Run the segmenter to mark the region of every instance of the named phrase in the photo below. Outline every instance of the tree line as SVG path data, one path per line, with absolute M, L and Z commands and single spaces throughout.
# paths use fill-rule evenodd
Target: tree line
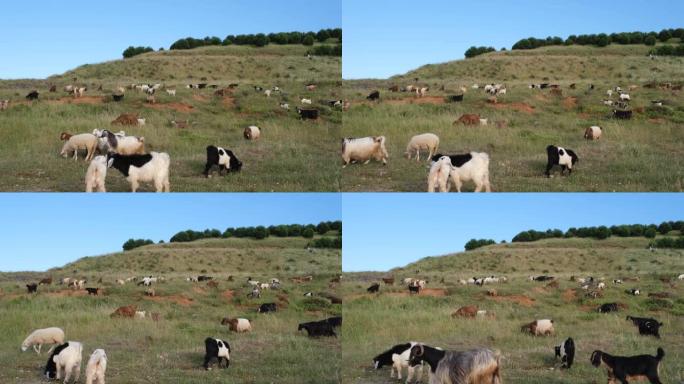
M 684 39 L 684 28 L 679 28 L 675 29 L 664 29 L 659 32 L 625 32 L 608 34 L 604 33 L 596 34 L 569 35 L 564 41 L 561 37 L 555 36 L 550 36 L 544 39 L 540 39 L 532 37 L 521 39 L 512 46 L 512 49 L 517 50 L 533 49 L 546 46 L 573 45 L 591 45 L 599 47 L 604 47 L 612 43 L 624 45 L 631 44 L 643 44 L 649 46 L 654 46 L 658 41 L 665 42 L 672 38 Z
M 485 246 L 492 245 L 496 244 L 496 241 L 491 239 L 470 239 L 465 245 L 465 250 L 468 251 L 476 249 Z
M 624 237 L 638 237 L 655 238 L 658 233 L 664 235 L 674 230 L 682 232 L 684 229 L 684 221 L 667 221 L 658 225 L 654 224 L 645 225 L 639 224 L 626 225 L 589 227 L 570 228 L 565 232 L 558 229 L 551 229 L 544 231 L 538 231 L 534 230 L 522 231 L 512 238 L 512 242 L 528 242 L 551 238 L 586 238 L 605 239 L 611 236 Z
M 311 241 L 312 246 L 322 248 L 341 248 L 342 221 L 324 221 L 315 225 L 311 224 L 304 225 L 298 224 L 272 225 L 274 226 L 230 227 L 223 231 L 216 229 L 207 229 L 203 231 L 187 230 L 178 232 L 170 238 L 169 242 L 189 242 L 202 239 L 215 238 L 231 238 L 229 237 L 263 239 L 270 236 L 281 237 L 302 237 L 311 239 L 317 234 L 324 235 L 331 231 L 338 231 L 337 238 L 325 237 Z M 154 244 L 153 240 L 145 239 L 129 239 L 123 245 L 124 252 L 145 245 Z
M 334 29 L 322 29 L 317 32 L 285 32 L 265 34 L 261 33 L 257 34 L 227 35 L 224 39 L 215 36 L 198 39 L 190 37 L 179 39 L 170 46 L 170 50 L 176 50 L 191 49 L 204 46 L 253 45 L 251 46 L 262 47 L 271 43 L 280 45 L 289 44 L 301 44 L 307 46 L 313 46 L 316 41 L 322 43 L 331 38 L 336 38 L 341 44 L 342 36 L 342 28 Z
M 124 50 L 123 55 L 124 58 L 129 58 L 145 53 L 154 51 L 154 49 L 150 47 L 141 47 L 143 46 L 135 47 L 131 46 Z
M 464 54 L 465 58 L 470 58 L 486 53 L 491 52 L 495 52 L 496 50 L 495 48 L 482 46 L 481 47 L 471 46 Z

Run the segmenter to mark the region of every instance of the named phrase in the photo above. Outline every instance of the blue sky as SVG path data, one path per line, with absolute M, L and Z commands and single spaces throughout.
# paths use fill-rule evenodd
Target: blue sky
M 100 62 L 121 58 L 121 53 L 129 46 L 150 46 L 156 50 L 161 47 L 168 48 L 175 40 L 189 36 L 200 38 L 214 35 L 223 38 L 230 34 L 240 34 L 319 30 L 323 28 L 341 28 L 341 4 L 339 0 L 290 0 L 286 1 L 264 0 L 137 0 L 102 1 L 86 0 L 37 0 L 33 1 L 3 1 L 0 10 L 0 25 L 2 29 L 0 36 L 0 79 L 17 78 L 44 78 L 50 75 L 59 74 L 83 64 Z
M 304 224 L 341 219 L 340 196 L 336 194 L 262 194 L 258 193 L 204 194 L 172 194 L 168 195 L 144 194 L 1 194 L 0 199 L 0 242 L 2 249 L 0 256 L 0 271 L 45 270 L 52 267 L 60 266 L 84 256 L 92 256 L 121 250 L 122 245 L 128 238 L 145 238 L 168 241 L 171 236 L 181 230 L 215 228 L 223 230 L 228 227 L 280 224 Z
M 343 240 L 343 270 L 347 272 L 375 270 L 382 271 L 401 266 L 427 256 L 433 256 L 462 251 L 465 243 L 472 238 L 483 238 L 510 241 L 513 236 L 521 231 L 530 229 L 543 230 L 554 228 L 565 230 L 571 227 L 625 224 L 658 224 L 663 221 L 684 219 L 684 194 L 664 194 L 656 193 L 634 194 L 563 193 L 543 194 L 539 193 L 507 194 L 421 194 L 397 193 L 391 194 L 344 194 L 342 201 L 344 233 Z
M 344 39 L 343 74 L 344 79 L 359 78 L 384 78 L 409 71 L 425 64 L 443 62 L 463 58 L 463 53 L 471 46 L 494 46 L 497 50 L 504 46 L 508 49 L 517 41 L 527 37 L 568 36 L 574 34 L 603 33 L 634 31 L 659 31 L 664 28 L 683 27 L 684 1 L 660 0 L 623 0 L 618 2 L 601 0 L 489 0 L 485 1 L 465 0 L 343 0 Z

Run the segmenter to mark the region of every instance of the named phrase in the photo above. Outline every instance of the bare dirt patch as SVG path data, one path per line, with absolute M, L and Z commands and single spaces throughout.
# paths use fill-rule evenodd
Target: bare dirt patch
M 522 306 L 531 307 L 535 305 L 535 300 L 527 296 L 523 295 L 511 295 L 509 296 L 488 296 L 493 300 L 501 302 L 514 302 Z
M 234 108 L 235 106 L 235 98 L 230 96 L 226 96 L 222 98 L 222 103 L 225 108 Z
M 515 102 L 513 103 L 506 103 L 486 104 L 498 109 L 510 109 L 530 114 L 536 113 L 534 107 L 526 103 L 521 103 Z
M 576 107 L 577 105 L 577 98 L 575 97 L 567 97 L 565 98 L 564 98 L 562 103 L 565 109 L 572 109 Z
M 565 303 L 566 301 L 566 303 L 575 301 L 577 298 L 577 294 L 576 290 L 572 289 L 566 289 L 561 295 L 562 298 Z
M 148 104 L 144 104 L 146 107 L 158 110 L 173 110 L 179 112 L 185 113 L 189 113 L 194 112 L 195 108 L 191 105 L 185 103 L 175 102 L 170 103 L 164 103 Z
M 234 291 L 232 290 L 224 290 L 226 291 L 222 292 L 222 296 L 229 302 L 230 302 L 233 300 L 234 296 Z
M 205 294 L 206 292 L 206 290 L 204 288 L 196 286 L 193 287 L 193 292 L 201 294 Z
M 393 105 L 421 104 L 430 104 L 437 105 L 446 103 L 444 97 L 438 96 L 427 96 L 419 98 L 413 98 L 391 99 L 383 100 L 382 103 Z
M 209 99 L 206 96 L 198 94 L 195 94 L 192 96 L 193 100 L 203 102 L 205 102 Z
M 168 296 L 153 296 L 155 297 L 145 296 L 145 299 L 157 302 L 170 302 L 184 306 L 189 306 L 193 304 L 194 300 L 190 298 L 180 295 L 172 295 Z
M 104 96 L 84 96 L 79 98 L 68 97 L 64 97 L 56 100 L 48 100 L 47 103 L 53 105 L 76 104 L 81 104 L 98 105 L 104 103 Z

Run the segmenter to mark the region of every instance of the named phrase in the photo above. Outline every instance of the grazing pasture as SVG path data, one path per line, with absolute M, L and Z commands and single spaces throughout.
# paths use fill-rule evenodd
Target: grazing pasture
M 684 269 L 684 253 L 680 250 L 647 250 L 649 240 L 642 238 L 611 238 L 604 240 L 574 239 L 541 240 L 534 242 L 493 245 L 462 253 L 426 258 L 403 267 L 384 272 L 345 273 L 343 287 L 345 326 L 342 337 L 343 382 L 366 383 L 394 383 L 397 379 L 390 379 L 389 366 L 377 371 L 373 369 L 373 357 L 397 344 L 416 341 L 432 346 L 456 350 L 486 347 L 501 351 L 503 383 L 538 384 L 565 384 L 604 383 L 607 379 L 605 368 L 596 369 L 589 362 L 592 351 L 598 349 L 616 355 L 628 356 L 643 354 L 655 355 L 658 346 L 666 350 L 659 376 L 663 382 L 679 383 L 684 377 L 684 284 L 676 278 Z M 661 337 L 639 335 L 639 328 L 626 319 L 627 315 L 656 318 L 665 325 L 659 328 Z M 570 369 L 561 369 L 561 360 L 554 357 L 554 348 L 569 337 L 573 337 L 576 349 L 574 363 Z M 520 331 L 522 326 L 538 319 L 553 319 L 554 332 L 553 336 L 534 336 Z M 572 276 L 604 278 L 605 286 L 598 298 L 590 298 L 579 282 L 570 280 Z M 462 285 L 458 280 L 491 275 L 508 277 L 506 282 Z M 404 278 L 416 278 L 428 280 L 425 289 L 412 294 L 402 282 Z M 618 302 L 624 307 L 615 313 L 600 314 L 596 309 L 601 303 Z M 366 293 L 366 287 L 391 275 L 396 279 L 394 284 L 381 285 L 378 293 Z M 470 317 L 466 314 L 452 315 L 458 308 L 475 305 L 482 313 Z M 529 275 L 555 276 L 554 281 L 530 281 Z M 641 296 L 633 296 L 626 291 L 637 286 L 641 291 Z M 474 307 L 460 311 L 474 314 Z M 622 284 L 612 283 L 615 278 L 622 278 Z M 668 298 L 657 298 L 648 294 L 657 294 Z
M 0 128 L 3 132 L 0 150 L 0 189 L 7 191 L 83 191 L 87 165 L 82 151 L 79 161 L 69 161 L 59 156 L 63 143 L 59 138 L 61 133 L 89 133 L 96 129 L 124 130 L 127 135 L 145 137 L 145 150 L 169 153 L 171 160 L 170 175 L 171 191 L 339 191 L 339 169 L 332 161 L 337 150 L 337 138 L 341 136 L 341 107 L 330 106 L 329 101 L 341 98 L 341 59 L 337 57 L 306 56 L 307 47 L 294 45 L 278 46 L 271 45 L 261 48 L 241 46 L 207 47 L 183 51 L 166 51 L 143 54 L 129 59 L 82 66 L 66 73 L 43 80 L 22 80 L 0 81 L 0 100 L 9 100 L 8 109 L 0 111 Z M 208 144 L 231 149 L 244 164 L 242 171 L 222 177 L 205 178 L 202 174 Z M 113 170 L 107 174 L 107 191 L 129 191 L 130 187 L 118 170 Z M 313 100 L 309 108 L 320 110 L 317 120 L 301 120 L 295 109 L 304 97 Z M 111 124 L 121 113 L 135 113 L 146 121 L 134 126 Z M 262 129 L 260 140 L 250 141 L 243 138 L 244 128 L 257 125 Z M 134 84 L 161 84 L 153 96 L 130 87 Z M 88 87 L 81 98 L 63 91 L 67 84 Z M 28 101 L 24 96 L 34 89 L 40 92 L 38 100 Z M 204 89 L 185 88 L 190 84 L 208 84 Z M 272 90 L 270 98 L 254 87 Z M 153 185 L 143 184 L 142 191 L 155 190 Z M 291 110 L 280 108 L 279 103 L 289 103 Z M 126 90 L 121 101 L 114 101 L 121 96 L 120 88 Z M 305 86 L 311 83 L 317 84 L 311 91 Z M 54 85 L 57 92 L 48 92 Z
M 684 81 L 684 59 L 680 57 L 647 57 L 648 47 L 628 45 L 597 48 L 580 46 L 539 48 L 532 50 L 489 53 L 470 59 L 424 66 L 408 73 L 387 79 L 350 80 L 343 83 L 345 99 L 351 104 L 344 116 L 344 137 L 385 136 L 389 160 L 386 166 L 374 161 L 347 167 L 342 171 L 342 188 L 346 191 L 426 191 L 429 163 L 410 161 L 403 157 L 407 144 L 415 134 L 434 133 L 440 138 L 439 153 L 452 155 L 472 152 L 487 152 L 490 156 L 490 178 L 493 191 L 511 192 L 612 191 L 681 191 L 684 187 L 684 130 L 684 97 L 680 88 Z M 580 159 L 571 176 L 560 177 L 558 169 L 550 178 L 544 177 L 547 145 L 555 145 L 574 150 Z M 631 97 L 627 108 L 633 112 L 631 120 L 612 118 L 614 106 L 604 105 L 603 100 L 620 101 L 617 90 L 609 97 L 606 92 L 618 86 Z M 586 140 L 583 136 L 589 126 L 603 127 L 601 140 Z M 479 114 L 480 124 L 470 125 L 454 122 L 465 114 Z M 484 91 L 484 85 L 503 84 L 507 93 L 494 96 Z M 414 91 L 400 92 L 412 86 L 430 88 L 422 98 Z M 531 89 L 530 84 L 557 84 L 559 88 Z M 380 90 L 380 100 L 369 101 L 365 98 L 374 90 Z M 471 183 L 463 190 L 471 191 L 475 188 Z
M 27 383 L 43 382 L 42 371 L 48 358 L 46 345 L 39 356 L 31 348 L 22 353 L 20 347 L 23 340 L 33 329 L 57 326 L 65 331 L 67 339 L 84 343 L 82 380 L 87 359 L 95 348 L 104 348 L 108 359 L 106 381 L 113 383 L 259 383 L 336 383 L 340 381 L 340 340 L 332 337 L 311 338 L 297 330 L 299 323 L 319 320 L 342 314 L 341 304 L 333 304 L 321 294 L 336 295 L 336 287 L 328 282 L 340 274 L 340 251 L 315 249 L 311 253 L 304 248 L 308 240 L 301 238 L 270 238 L 262 240 L 236 239 L 216 239 L 143 246 L 130 251 L 97 257 L 88 257 L 62 267 L 43 272 L 0 273 L 0 326 L 3 330 L 0 340 L 0 365 L 5 367 L 0 374 L 0 382 Z M 231 346 L 230 368 L 205 371 L 203 366 L 206 336 L 226 340 Z M 248 276 L 267 283 L 274 277 L 281 281 L 280 289 L 262 290 L 260 298 L 249 298 Z M 86 279 L 85 287 L 103 287 L 99 295 L 90 295 L 84 290 L 75 290 L 59 283 L 62 277 Z M 220 323 L 224 317 L 249 319 L 252 325 L 251 332 L 236 333 Z M 146 318 L 109 318 L 116 308 L 134 304 L 138 311 L 146 311 Z M 52 285 L 40 285 L 36 294 L 26 294 L 25 282 L 39 281 L 43 276 L 53 276 Z M 142 280 L 125 282 L 128 277 L 151 276 L 166 278 L 148 287 L 136 285 Z M 257 306 L 267 302 L 277 303 L 277 313 L 257 314 Z M 212 280 L 195 282 L 185 280 L 199 275 L 210 276 Z M 313 280 L 294 283 L 289 278 L 312 275 Z M 312 297 L 303 296 L 311 290 Z

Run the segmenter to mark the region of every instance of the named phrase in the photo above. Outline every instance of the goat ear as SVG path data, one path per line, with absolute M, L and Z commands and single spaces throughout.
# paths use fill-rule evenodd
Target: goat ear
M 109 158 L 107 162 L 107 167 L 110 168 L 112 167 L 114 160 L 114 158 Z

